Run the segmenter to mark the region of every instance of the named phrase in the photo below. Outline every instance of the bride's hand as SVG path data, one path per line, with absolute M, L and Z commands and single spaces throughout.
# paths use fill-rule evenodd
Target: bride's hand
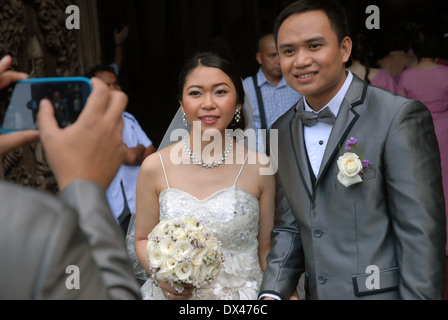
M 161 289 L 163 294 L 167 300 L 187 300 L 191 298 L 193 294 L 194 288 L 193 286 L 188 284 L 184 284 L 182 292 L 179 292 L 176 288 L 172 287 L 169 283 L 156 280 L 158 283 Z

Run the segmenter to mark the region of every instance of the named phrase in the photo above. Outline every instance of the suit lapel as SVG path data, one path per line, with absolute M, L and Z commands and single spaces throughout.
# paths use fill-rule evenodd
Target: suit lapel
M 355 76 L 354 77 L 353 81 L 342 103 L 336 120 L 327 145 L 317 179 L 316 185 L 318 185 L 328 168 L 334 160 L 336 155 L 340 153 L 340 149 L 348 138 L 347 135 L 359 117 L 359 115 L 354 108 L 358 105 L 363 103 L 367 88 L 367 84 Z
M 304 137 L 303 124 L 299 117 L 295 114 L 291 121 L 290 126 L 290 134 L 293 147 L 293 150 L 296 161 L 301 179 L 304 186 L 310 199 L 311 199 L 313 192 L 314 187 L 311 178 L 308 162 L 307 154 Z M 304 103 L 302 98 L 298 103 L 296 107 L 295 111 L 304 109 Z
M 316 183 L 313 185 L 311 178 L 311 174 L 307 156 L 307 152 L 304 138 L 303 123 L 296 114 L 290 122 L 290 133 L 294 155 L 302 182 L 310 199 L 312 199 L 315 189 L 325 174 L 335 157 L 339 152 L 341 147 L 347 138 L 349 132 L 359 117 L 359 114 L 355 111 L 355 107 L 363 103 L 367 88 L 367 84 L 354 75 L 353 81 L 343 101 L 340 109 L 326 148 Z M 294 110 L 304 110 L 304 100 L 301 99 Z

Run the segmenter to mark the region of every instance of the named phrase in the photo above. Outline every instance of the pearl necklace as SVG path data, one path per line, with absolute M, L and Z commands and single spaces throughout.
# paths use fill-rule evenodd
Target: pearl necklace
M 219 166 L 224 163 L 224 162 L 229 154 L 233 149 L 233 139 L 230 135 L 226 135 L 226 146 L 223 154 L 220 158 L 220 159 L 215 161 L 212 163 L 206 163 L 198 159 L 197 158 L 191 149 L 189 145 L 189 138 L 190 136 L 188 134 L 183 137 L 183 141 L 184 149 L 188 157 L 191 159 L 192 163 L 204 168 L 211 169 L 212 169 Z

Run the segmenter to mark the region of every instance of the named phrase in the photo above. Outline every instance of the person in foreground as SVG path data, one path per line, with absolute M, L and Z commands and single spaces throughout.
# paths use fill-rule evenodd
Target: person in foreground
M 200 292 L 194 292 L 192 285 L 184 285 L 181 293 L 168 283 L 151 278 L 142 287 L 143 298 L 176 300 L 185 299 L 236 299 L 240 300 L 257 299 L 267 254 L 270 247 L 270 235 L 273 225 L 275 186 L 274 175 L 261 175 L 260 170 L 269 159 L 266 155 L 260 154 L 234 142 L 233 138 L 226 135 L 226 129 L 243 124 L 242 109 L 245 95 L 243 85 L 234 65 L 225 57 L 214 51 L 198 52 L 187 61 L 179 77 L 179 98 L 185 122 L 193 128 L 184 135 L 182 140 L 147 158 L 144 162 L 138 179 L 135 236 L 135 248 L 138 259 L 148 273 L 153 273 L 147 258 L 146 248 L 149 234 L 160 221 L 176 218 L 194 217 L 208 227 L 221 243 L 226 258 L 215 280 Z M 202 155 L 202 165 L 194 160 Z M 214 146 L 214 152 L 206 152 L 209 148 Z M 215 163 L 210 169 L 205 164 Z
M 38 117 L 39 131 L 26 131 L 0 136 L 0 153 L 4 153 L 40 138 L 61 191 L 60 197 L 0 181 L 0 239 L 1 245 L 0 299 L 26 300 L 33 299 L 41 300 L 90 299 L 141 299 L 139 288 L 129 263 L 121 232 L 112 215 L 105 196 L 105 190 L 114 176 L 124 157 L 125 151 L 121 140 L 122 128 L 121 115 L 127 103 L 127 97 L 122 93 L 112 92 L 98 79 L 92 79 L 93 90 L 84 110 L 75 124 L 64 129 L 59 129 L 50 101 L 42 100 Z M 7 70 L 12 59 L 8 56 L 0 61 L 0 87 L 5 87 L 10 83 L 27 77 L 27 75 Z M 79 272 L 79 282 L 70 276 L 75 275 L 75 269 Z
M 278 160 L 276 213 L 271 248 L 261 288 L 260 299 L 288 299 L 293 296 L 299 276 L 305 271 L 306 290 L 308 299 L 442 299 L 445 271 L 445 213 L 439 150 L 430 113 L 422 103 L 402 97 L 369 85 L 346 70 L 345 64 L 349 59 L 352 45 L 343 11 L 336 1 L 302 0 L 289 5 L 278 17 L 274 28 L 283 72 L 289 84 L 305 97 L 273 125 L 271 130 L 278 130 L 278 136 L 287 137 L 271 157 Z M 308 112 L 320 114 L 308 117 Z

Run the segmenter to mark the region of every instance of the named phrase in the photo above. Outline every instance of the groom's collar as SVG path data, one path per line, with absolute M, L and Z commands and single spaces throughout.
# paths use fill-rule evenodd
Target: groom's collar
M 348 92 L 354 78 L 352 73 L 351 72 L 347 70 L 347 77 L 343 85 L 336 95 L 333 98 L 327 105 L 327 106 L 324 108 L 329 107 L 330 109 L 334 114 L 336 116 L 338 115 L 340 108 L 344 99 Z M 304 108 L 306 111 L 315 112 L 315 111 L 311 109 L 306 100 L 306 98 L 303 99 L 304 103 Z M 299 106 L 296 107 L 299 108 Z

